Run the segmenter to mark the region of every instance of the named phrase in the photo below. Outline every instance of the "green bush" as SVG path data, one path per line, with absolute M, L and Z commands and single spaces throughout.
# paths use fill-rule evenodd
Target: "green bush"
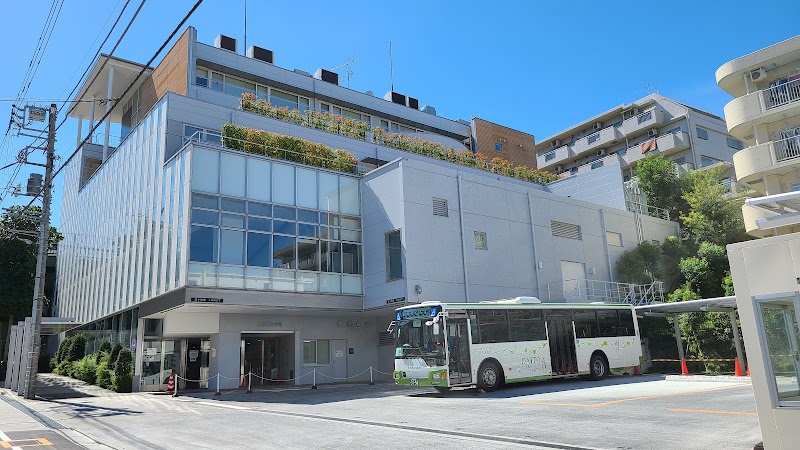
M 119 354 L 123 349 L 123 347 L 120 343 L 116 343 L 113 347 L 110 352 L 109 361 L 109 366 L 113 366 Z
M 111 388 L 112 384 L 112 373 L 108 366 L 109 357 L 109 353 L 101 353 L 101 356 L 97 365 L 96 370 L 96 385 L 102 388 L 107 389 Z
M 112 378 L 113 390 L 117 392 L 131 392 L 133 375 L 133 355 L 129 350 L 125 349 L 120 351 L 114 364 L 113 376 Z
M 97 367 L 96 358 L 97 360 L 96 354 L 87 355 L 74 365 L 77 367 L 75 368 L 76 378 L 87 383 L 92 384 L 96 384 L 96 373 Z
M 74 363 L 68 360 L 64 360 L 59 363 L 54 370 L 54 373 L 64 376 L 70 376 Z
M 73 361 L 78 361 L 84 357 L 85 353 L 87 340 L 85 334 L 77 334 L 72 336 L 73 338 L 67 356 L 68 360 Z
M 110 353 L 112 350 L 112 346 L 110 342 L 106 340 L 103 340 L 99 348 L 98 353 Z

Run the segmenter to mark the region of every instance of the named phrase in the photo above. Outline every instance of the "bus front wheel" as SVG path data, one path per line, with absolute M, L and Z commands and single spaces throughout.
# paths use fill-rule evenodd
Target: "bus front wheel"
M 605 379 L 608 375 L 610 371 L 609 365 L 606 359 L 601 353 L 596 353 L 592 355 L 590 362 L 590 375 L 591 379 L 597 381 Z
M 479 366 L 477 381 L 477 387 L 487 392 L 495 391 L 499 386 L 501 374 L 496 364 L 490 361 L 485 361 Z

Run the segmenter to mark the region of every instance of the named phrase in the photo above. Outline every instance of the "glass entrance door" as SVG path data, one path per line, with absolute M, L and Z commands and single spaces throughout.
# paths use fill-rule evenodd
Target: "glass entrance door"
M 466 318 L 451 318 L 446 321 L 447 327 L 447 343 L 449 358 L 449 384 L 471 383 L 471 370 L 468 335 L 468 327 Z
M 268 384 L 273 380 L 285 379 L 288 374 L 281 374 L 279 369 L 280 365 L 280 336 L 258 335 L 260 336 L 243 337 L 241 341 L 241 385 L 246 387 L 247 377 L 248 373 L 253 372 L 252 381 L 253 385 L 258 386 Z

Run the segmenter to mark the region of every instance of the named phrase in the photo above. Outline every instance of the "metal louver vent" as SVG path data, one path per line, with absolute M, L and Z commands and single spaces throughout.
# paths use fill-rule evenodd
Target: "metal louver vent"
M 437 216 L 448 217 L 448 207 L 446 199 L 436 198 L 432 198 L 433 214 Z
M 556 221 L 551 221 L 551 225 L 552 235 L 554 236 L 572 239 L 580 240 L 582 239 L 580 226 L 573 224 Z
M 394 336 L 389 332 L 388 332 L 383 331 L 378 333 L 378 344 L 379 346 L 384 345 L 390 345 L 394 344 Z

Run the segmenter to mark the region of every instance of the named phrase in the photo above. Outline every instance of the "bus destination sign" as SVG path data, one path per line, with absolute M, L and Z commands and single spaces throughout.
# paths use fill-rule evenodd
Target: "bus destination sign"
M 439 305 L 430 307 L 407 309 L 396 311 L 396 320 L 423 319 L 432 318 L 436 317 L 440 310 Z

